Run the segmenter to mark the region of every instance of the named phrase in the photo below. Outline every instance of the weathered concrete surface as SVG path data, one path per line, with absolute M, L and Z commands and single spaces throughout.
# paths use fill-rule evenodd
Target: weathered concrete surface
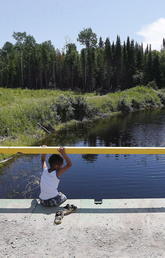
M 103 204 L 99 205 L 94 204 L 94 200 L 91 199 L 87 200 L 67 200 L 63 206 L 68 203 L 72 203 L 78 206 L 77 212 L 73 214 L 64 217 L 62 224 L 58 225 L 54 225 L 54 215 L 57 208 L 44 208 L 39 205 L 36 200 L 23 199 L 19 200 L 4 200 L 0 199 L 0 257 L 13 257 L 20 258 L 24 257 L 35 258 L 40 257 L 75 258 L 86 258 L 90 257 L 95 258 L 110 257 L 114 258 L 139 257 L 151 257 L 155 258 L 160 257 L 165 257 L 165 199 L 121 199 L 103 200 Z

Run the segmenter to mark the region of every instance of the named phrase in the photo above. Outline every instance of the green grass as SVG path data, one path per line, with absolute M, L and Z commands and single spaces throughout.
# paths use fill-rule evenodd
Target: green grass
M 25 103 L 27 104 L 31 102 L 38 101 L 51 100 L 59 96 L 59 95 L 72 96 L 76 96 L 80 95 L 87 96 L 93 96 L 97 94 L 95 93 L 80 93 L 69 90 L 65 91 L 59 90 L 47 90 L 43 89 L 39 90 L 21 89 L 0 88 L 0 107 L 2 107 L 10 105 L 21 104 Z

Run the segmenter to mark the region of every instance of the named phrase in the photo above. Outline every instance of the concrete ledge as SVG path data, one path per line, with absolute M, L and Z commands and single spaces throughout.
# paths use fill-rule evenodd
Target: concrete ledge
M 69 199 L 64 203 L 72 203 L 78 207 L 77 213 L 137 213 L 160 212 L 165 212 L 165 199 L 161 198 L 155 199 L 145 198 L 147 199 L 103 199 L 101 204 L 95 204 L 94 199 Z M 44 213 L 49 211 L 49 213 L 54 212 L 59 208 L 46 208 L 40 205 L 38 199 L 0 199 L 0 213 Z M 65 204 L 60 205 L 64 206 Z

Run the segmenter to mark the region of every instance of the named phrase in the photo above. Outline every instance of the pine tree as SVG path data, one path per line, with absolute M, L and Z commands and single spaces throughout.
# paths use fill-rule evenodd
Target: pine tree
M 122 51 L 120 38 L 118 35 L 116 40 L 115 55 L 115 72 L 114 72 L 115 74 L 114 75 L 116 83 L 116 90 L 120 89 L 122 80 L 121 76 L 122 70 L 121 72 L 122 64 Z
M 106 38 L 105 44 L 104 57 L 104 65 L 105 81 L 104 86 L 106 91 L 111 91 L 112 89 L 111 76 L 112 78 L 112 53 L 111 44 L 109 38 Z
M 102 39 L 102 37 L 100 37 L 99 40 L 99 48 L 104 48 L 104 43 Z
M 152 56 L 151 47 L 150 45 L 148 49 L 148 44 L 146 50 L 148 51 L 145 51 L 145 56 L 144 71 L 144 83 L 147 84 L 149 82 L 153 81 L 152 66 Z
M 152 75 L 153 79 L 156 83 L 159 88 L 161 85 L 161 78 L 160 65 L 160 61 L 159 57 L 158 52 L 157 53 L 156 51 L 152 53 Z

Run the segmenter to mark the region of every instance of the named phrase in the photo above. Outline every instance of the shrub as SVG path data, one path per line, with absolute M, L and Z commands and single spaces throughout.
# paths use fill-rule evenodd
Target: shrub
M 51 109 L 57 113 L 58 118 L 60 122 L 66 122 L 73 119 L 79 120 L 83 120 L 85 118 L 89 118 L 93 116 L 93 114 L 95 114 L 97 113 L 97 109 L 88 104 L 84 98 L 79 96 L 77 97 L 66 97 L 62 95 L 61 94 L 51 106 Z
M 120 110 L 122 113 L 126 113 L 126 114 L 132 111 L 133 111 L 133 109 L 131 103 L 127 102 L 125 98 L 121 98 L 123 99 L 120 99 L 118 103 L 118 107 L 117 107 L 119 112 Z
M 74 115 L 73 108 L 71 102 L 71 98 L 69 97 L 63 96 L 65 95 L 60 95 L 56 100 L 51 106 L 50 109 L 54 111 L 53 112 L 57 113 L 58 120 L 61 122 L 65 122 L 70 120 L 73 119 Z
M 78 120 L 82 120 L 81 121 L 85 118 L 90 118 L 95 114 L 97 113 L 97 109 L 88 104 L 84 98 L 79 96 L 79 97 L 72 98 L 72 100 L 71 101 L 74 112 L 74 119 Z
M 137 99 L 132 99 L 132 107 L 134 110 L 138 110 L 142 107 L 141 103 L 136 100 Z

